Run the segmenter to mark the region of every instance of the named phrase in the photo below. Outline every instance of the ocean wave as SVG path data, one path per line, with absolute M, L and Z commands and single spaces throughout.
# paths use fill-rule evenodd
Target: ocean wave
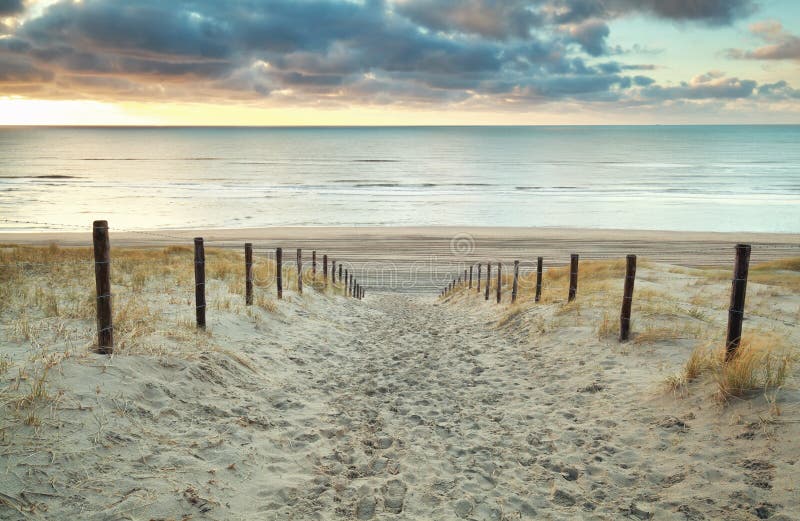
M 57 174 L 49 174 L 47 175 L 36 175 L 24 176 L 26 175 L 18 176 L 0 176 L 0 179 L 77 179 L 81 177 L 76 176 Z

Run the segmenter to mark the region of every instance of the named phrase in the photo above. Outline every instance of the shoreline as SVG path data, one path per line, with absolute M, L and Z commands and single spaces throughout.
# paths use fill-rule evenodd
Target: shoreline
M 171 239 L 178 240 L 202 235 L 212 241 L 257 240 L 280 238 L 297 238 L 305 241 L 317 235 L 320 239 L 359 236 L 445 236 L 449 234 L 464 233 L 502 238 L 556 238 L 612 240 L 654 240 L 694 242 L 700 241 L 731 242 L 753 242 L 767 244 L 800 243 L 800 233 L 776 232 L 733 232 L 600 228 L 501 226 L 305 226 L 248 227 L 232 228 L 182 228 L 127 230 L 115 231 L 111 222 L 110 232 L 119 239 L 160 244 Z M 0 242 L 16 242 L 31 244 L 61 240 L 68 244 L 80 244 L 76 239 L 90 232 L 90 224 L 85 231 L 9 231 L 0 229 Z

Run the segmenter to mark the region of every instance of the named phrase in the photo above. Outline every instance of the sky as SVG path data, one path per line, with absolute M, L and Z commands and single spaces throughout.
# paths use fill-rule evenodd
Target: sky
M 227 0 L 0 0 L 0 124 L 107 125 L 368 125 L 605 124 L 800 123 L 800 1 L 789 0 Z

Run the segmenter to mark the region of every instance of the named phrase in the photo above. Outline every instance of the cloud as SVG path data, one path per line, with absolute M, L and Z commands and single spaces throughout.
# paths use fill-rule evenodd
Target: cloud
M 113 0 L 60 0 L 39 11 L 26 13 L 25 21 L 0 39 L 0 95 L 36 93 L 41 98 L 122 100 L 247 101 L 280 105 L 344 106 L 357 104 L 526 106 L 564 100 L 592 103 L 725 100 L 755 97 L 790 99 L 794 92 L 788 84 L 758 87 L 755 81 L 708 74 L 679 85 L 662 86 L 644 72 L 657 68 L 652 64 L 631 64 L 613 60 L 620 54 L 609 46 L 610 18 L 643 12 L 663 18 L 718 23 L 740 15 L 750 2 L 583 0 L 272 0 L 268 2 L 197 0 L 141 0 L 123 3 Z
M 504 40 L 512 38 L 525 38 L 529 36 L 532 29 L 543 24 L 543 16 L 535 9 L 537 2 L 526 0 L 396 0 L 393 5 L 396 12 L 408 18 L 417 24 L 436 31 L 459 32 L 478 35 L 489 38 Z
M 737 78 L 727 77 L 718 70 L 694 77 L 690 82 L 685 82 L 677 86 L 666 87 L 657 85 L 651 85 L 642 90 L 642 94 L 646 98 L 664 100 L 697 100 L 720 99 L 738 99 L 747 98 L 753 95 L 757 86 L 757 82 L 750 80 L 741 80 Z
M 722 25 L 729 24 L 735 20 L 752 14 L 756 8 L 755 3 L 751 0 L 561 0 L 557 3 L 560 8 L 558 15 L 559 20 L 566 23 L 573 23 L 592 18 L 612 18 L 638 13 L 650 14 L 665 19 L 688 22 L 692 21 L 705 23 L 711 25 Z
M 606 38 L 610 35 L 610 30 L 608 26 L 605 22 L 598 20 L 588 20 L 577 25 L 573 26 L 569 29 L 569 34 L 572 40 L 580 45 L 586 53 L 592 56 L 599 56 L 606 53 Z
M 22 12 L 24 9 L 24 5 L 23 0 L 0 0 L 0 16 L 8 16 L 16 14 Z
M 758 94 L 762 97 L 774 100 L 791 100 L 800 99 L 800 90 L 792 88 L 786 81 L 782 80 L 774 83 L 761 85 L 758 89 Z
M 751 51 L 736 49 L 729 49 L 726 54 L 733 59 L 767 60 L 800 60 L 800 37 L 791 34 L 784 30 L 782 24 L 776 21 L 769 20 L 756 23 L 750 26 L 751 33 L 770 44 Z

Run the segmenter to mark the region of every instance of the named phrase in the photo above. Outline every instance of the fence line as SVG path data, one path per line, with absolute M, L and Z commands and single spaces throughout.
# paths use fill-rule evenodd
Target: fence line
M 735 248 L 734 274 L 731 283 L 730 305 L 728 309 L 726 348 L 726 362 L 734 357 L 740 344 L 743 321 L 745 317 L 745 299 L 752 245 L 738 244 Z M 635 280 L 637 255 L 627 255 L 620 315 L 620 330 L 619 341 L 624 342 L 629 339 Z M 573 302 L 577 297 L 578 267 L 579 254 L 571 254 L 570 258 L 567 302 Z M 554 287 L 543 283 L 543 276 L 547 271 L 543 266 L 543 258 L 538 256 L 536 264 L 536 278 L 535 303 L 540 302 L 542 291 Z M 653 278 L 648 277 L 644 280 L 668 281 L 672 280 L 689 281 L 703 280 L 710 284 L 717 282 L 706 277 L 681 275 L 670 275 Z M 519 271 L 520 261 L 515 260 L 510 304 L 516 304 L 519 288 Z M 455 279 L 440 291 L 440 298 L 448 299 L 460 288 Z M 497 304 L 501 303 L 501 294 L 503 283 L 501 275 L 502 263 L 496 262 L 497 280 L 496 284 Z M 781 323 L 788 326 L 799 326 L 797 322 L 778 317 L 771 317 L 750 313 L 750 316 Z M 484 300 L 488 300 L 491 284 L 491 261 L 487 265 L 487 281 L 485 289 Z M 478 269 L 478 292 L 480 295 L 480 275 L 481 263 L 477 263 Z M 649 299 L 642 299 L 647 302 L 655 302 Z M 464 289 L 471 289 L 464 284 Z

